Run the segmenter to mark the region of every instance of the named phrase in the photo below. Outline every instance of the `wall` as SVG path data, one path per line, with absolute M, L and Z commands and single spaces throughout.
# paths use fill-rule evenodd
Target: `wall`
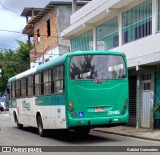
M 72 7 L 70 6 L 58 6 L 57 9 L 57 19 L 58 23 L 57 21 L 58 26 L 57 24 L 58 36 L 60 37 L 59 40 L 59 44 L 61 44 L 61 45 L 70 47 L 70 41 L 68 40 L 62 40 L 60 36 L 61 36 L 61 32 L 70 25 L 70 16 L 72 13 Z
M 51 12 L 50 12 L 47 14 L 34 25 L 34 36 L 35 48 L 31 51 L 35 51 L 35 57 L 37 57 L 41 55 L 53 47 L 57 46 L 59 43 L 58 37 L 57 22 L 57 11 L 56 9 L 52 9 Z M 49 37 L 47 34 L 47 25 L 46 21 L 49 20 L 50 18 L 50 26 L 51 34 Z M 38 39 L 37 35 L 37 31 L 39 28 L 40 36 L 40 42 L 38 43 L 37 39 Z M 33 53 L 31 56 L 33 57 Z
M 160 52 L 160 45 L 159 47 L 160 39 L 160 33 L 156 33 L 156 34 L 151 35 L 147 37 L 141 39 L 128 43 L 116 48 L 112 49 L 114 51 L 118 51 L 125 52 L 126 55 L 128 60 L 135 58 L 136 58 L 147 55 L 152 54 L 158 52 Z M 156 59 L 156 56 L 155 58 L 153 54 L 153 58 L 151 57 L 148 58 L 148 63 L 151 61 L 149 60 Z M 138 62 L 134 62 L 137 63 L 138 65 Z M 140 58 L 139 61 L 141 61 Z

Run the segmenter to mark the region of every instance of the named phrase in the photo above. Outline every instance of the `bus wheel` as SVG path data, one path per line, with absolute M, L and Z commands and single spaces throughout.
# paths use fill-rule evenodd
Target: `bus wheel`
M 80 136 L 87 135 L 88 135 L 90 131 L 90 128 L 88 127 L 80 127 L 78 128 L 77 128 L 74 130 L 77 135 L 82 135 Z
M 22 129 L 23 128 L 23 124 L 20 124 L 18 121 L 18 119 L 15 113 L 15 121 L 17 125 L 18 129 Z
M 45 135 L 45 130 L 43 129 L 43 125 L 41 116 L 39 115 L 37 119 L 38 132 L 41 137 L 44 137 Z

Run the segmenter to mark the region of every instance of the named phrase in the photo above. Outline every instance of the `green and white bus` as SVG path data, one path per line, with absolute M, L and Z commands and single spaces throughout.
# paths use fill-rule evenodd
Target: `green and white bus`
M 80 51 L 65 54 L 38 66 L 39 67 L 32 68 L 9 79 L 8 84 L 10 90 L 9 105 L 9 109 L 11 120 L 16 123 L 18 128 L 22 128 L 24 125 L 37 127 L 40 136 L 44 136 L 46 129 L 71 129 L 78 133 L 87 134 L 91 128 L 100 127 L 108 127 L 126 124 L 128 121 L 128 103 L 129 99 L 128 94 L 128 82 L 127 61 L 124 53 L 108 51 Z

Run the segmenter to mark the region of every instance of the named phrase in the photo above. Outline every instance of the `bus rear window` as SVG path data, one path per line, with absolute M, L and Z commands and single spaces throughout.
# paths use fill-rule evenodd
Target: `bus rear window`
M 126 68 L 124 60 L 122 56 L 112 55 L 82 55 L 78 56 L 73 56 L 70 63 L 70 79 L 72 80 L 91 79 L 99 80 L 100 79 L 106 80 L 113 79 L 122 79 L 126 78 Z

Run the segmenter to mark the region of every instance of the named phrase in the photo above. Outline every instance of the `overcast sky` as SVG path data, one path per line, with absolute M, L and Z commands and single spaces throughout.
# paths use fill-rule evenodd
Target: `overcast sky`
M 3 30 L 15 31 L 22 32 L 22 31 L 26 24 L 26 20 L 25 18 L 20 16 L 21 13 L 25 6 L 26 7 L 36 7 L 40 8 L 45 6 L 52 0 L 0 0 L 0 50 L 5 49 L 17 49 L 18 45 L 17 46 L 16 40 L 23 40 L 23 41 L 27 39 L 27 37 L 21 33 L 14 33 L 10 32 L 2 31 Z M 10 9 L 12 11 L 9 11 Z M 2 5 L 3 3 L 3 7 Z M 9 10 L 7 10 L 8 8 Z

